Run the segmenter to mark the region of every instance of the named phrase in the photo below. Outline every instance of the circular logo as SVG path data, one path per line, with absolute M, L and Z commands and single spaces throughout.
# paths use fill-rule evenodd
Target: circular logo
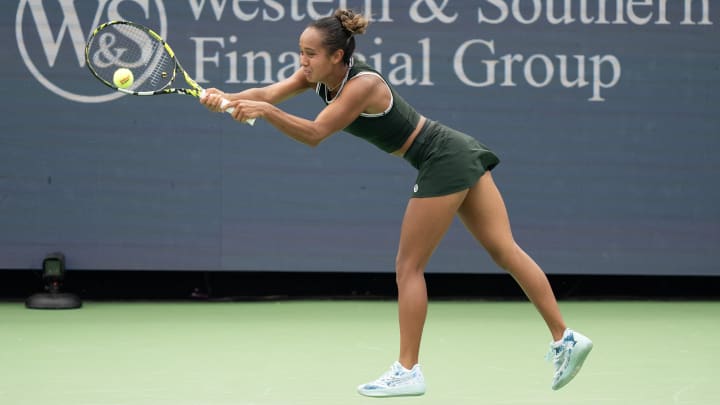
M 167 34 L 167 17 L 162 0 L 102 0 L 95 2 L 58 1 L 56 5 L 42 0 L 20 0 L 16 16 L 16 39 L 19 51 L 25 65 L 38 82 L 52 92 L 66 99 L 83 103 L 96 103 L 105 102 L 122 97 L 123 93 L 112 90 L 102 85 L 88 73 L 84 57 L 85 43 L 91 32 L 102 23 L 113 20 L 131 20 L 157 29 L 164 39 Z M 78 74 L 82 70 L 88 75 L 86 80 L 77 80 Z

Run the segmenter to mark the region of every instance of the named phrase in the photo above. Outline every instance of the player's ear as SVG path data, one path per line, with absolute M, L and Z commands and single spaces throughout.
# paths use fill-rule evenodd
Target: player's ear
M 331 61 L 335 64 L 341 63 L 343 60 L 344 54 L 344 50 L 340 49 L 337 49 L 331 56 Z

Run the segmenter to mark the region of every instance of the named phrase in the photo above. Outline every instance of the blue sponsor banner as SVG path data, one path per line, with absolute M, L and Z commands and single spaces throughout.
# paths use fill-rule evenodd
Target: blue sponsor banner
M 343 6 L 365 12 L 372 21 L 366 34 L 358 38 L 358 56 L 377 68 L 423 114 L 472 135 L 498 153 L 502 161 L 493 174 L 507 204 L 516 240 L 551 274 L 629 274 L 720 275 L 720 116 L 720 77 L 719 4 L 706 0 L 305 0 L 21 0 L 1 5 L 3 118 L 0 139 L 0 269 L 37 269 L 46 253 L 63 250 L 69 268 L 99 270 L 353 271 L 392 272 L 401 220 L 416 174 L 406 162 L 344 132 L 311 149 L 284 136 L 261 119 L 253 128 L 206 110 L 190 97 L 175 95 L 152 97 L 121 96 L 92 77 L 84 63 L 84 42 L 97 24 L 124 18 L 149 26 L 166 38 L 184 67 L 203 86 L 235 91 L 269 84 L 290 76 L 299 66 L 298 37 L 309 22 Z M 457 221 L 437 250 L 427 270 L 438 273 L 495 273 L 500 271 Z M 291 113 L 312 119 L 324 104 L 309 91 L 280 105 Z

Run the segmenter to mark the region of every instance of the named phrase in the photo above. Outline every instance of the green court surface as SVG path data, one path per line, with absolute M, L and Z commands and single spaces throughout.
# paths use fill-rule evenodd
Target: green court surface
M 420 358 L 429 389 L 426 396 L 384 399 L 364 398 L 355 392 L 356 385 L 377 378 L 397 357 L 396 303 L 390 301 L 285 301 L 259 302 L 85 302 L 81 310 L 26 310 L 21 302 L 0 302 L 0 404 L 7 405 L 186 405 L 211 405 L 480 404 L 720 404 L 720 302 L 560 302 L 567 324 L 594 339 L 595 347 L 578 377 L 561 391 L 551 391 L 552 366 L 544 360 L 550 337 L 533 307 L 527 302 L 458 301 L 432 301 L 430 306 Z

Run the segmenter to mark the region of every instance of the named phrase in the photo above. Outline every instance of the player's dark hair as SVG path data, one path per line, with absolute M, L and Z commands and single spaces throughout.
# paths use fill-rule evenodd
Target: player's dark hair
M 337 9 L 332 16 L 322 18 L 311 23 L 309 27 L 315 28 L 325 33 L 323 44 L 329 53 L 331 54 L 340 49 L 344 51 L 343 62 L 349 64 L 351 58 L 355 48 L 355 41 L 354 36 L 365 33 L 369 22 L 362 14 L 346 9 Z

